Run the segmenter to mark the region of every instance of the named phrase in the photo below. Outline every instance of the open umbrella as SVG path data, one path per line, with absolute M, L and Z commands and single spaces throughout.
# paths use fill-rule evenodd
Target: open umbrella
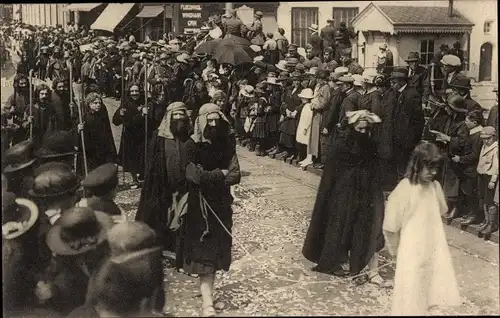
M 200 45 L 195 48 L 195 53 L 211 55 L 215 50 L 218 46 L 222 40 L 223 39 L 216 39 L 214 40 L 208 41 L 200 44 Z
M 220 41 L 220 45 L 233 44 L 235 44 L 239 46 L 249 47 L 253 44 L 250 41 L 244 38 L 237 36 L 233 35 L 229 35 Z
M 244 47 L 234 44 L 227 44 L 218 46 L 213 55 L 213 58 L 220 64 L 230 64 L 234 66 L 246 63 L 253 63 L 252 50 L 248 47 Z

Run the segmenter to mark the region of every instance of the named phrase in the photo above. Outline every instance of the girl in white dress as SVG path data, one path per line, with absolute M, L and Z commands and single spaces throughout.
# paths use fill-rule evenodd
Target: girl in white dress
M 387 203 L 383 227 L 387 247 L 391 255 L 397 257 L 392 308 L 392 315 L 426 315 L 431 306 L 459 306 L 461 302 L 458 287 L 446 238 L 441 218 L 447 211 L 447 206 L 441 185 L 435 179 L 437 172 L 443 160 L 438 148 L 433 143 L 421 142 L 415 149 L 409 162 L 405 177 L 390 195 Z
M 306 88 L 301 91 L 297 96 L 301 99 L 303 105 L 296 133 L 296 141 L 301 144 L 306 145 L 306 147 L 309 147 L 313 114 L 311 101 L 314 96 L 312 89 Z M 300 166 L 304 168 L 313 163 L 312 154 L 307 151 L 307 156 L 303 161 L 299 162 Z

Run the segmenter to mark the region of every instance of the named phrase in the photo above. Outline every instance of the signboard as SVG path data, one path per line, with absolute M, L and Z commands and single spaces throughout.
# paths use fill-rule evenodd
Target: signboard
M 205 9 L 206 4 L 196 3 L 190 3 L 188 4 L 181 4 L 179 7 L 179 33 L 194 32 L 199 32 L 203 22 L 207 21 L 210 13 L 210 11 Z

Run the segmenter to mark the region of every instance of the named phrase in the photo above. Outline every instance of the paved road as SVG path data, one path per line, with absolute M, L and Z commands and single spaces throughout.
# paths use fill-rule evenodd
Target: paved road
M 274 159 L 258 157 L 242 148 L 237 149 L 244 177 L 240 185 L 235 188 L 238 199 L 234 206 L 233 251 L 233 262 L 230 272 L 218 275 L 216 283 L 216 307 L 222 309 L 220 316 L 307 315 L 386 315 L 390 307 L 391 290 L 382 289 L 370 284 L 356 287 L 347 279 L 341 279 L 309 271 L 313 264 L 303 258 L 300 252 L 320 177 Z M 445 228 L 463 299 L 463 305 L 455 310 L 439 310 L 432 314 L 499 315 L 499 265 L 498 245 L 478 238 L 451 227 Z M 177 316 L 198 316 L 201 302 L 197 280 L 166 269 L 167 293 L 167 311 Z M 117 203 L 133 218 L 141 190 L 125 190 L 118 193 Z M 105 99 L 110 118 L 119 105 L 115 100 Z M 382 268 L 382 275 L 390 279 L 394 273 L 393 265 Z M 12 88 L 2 85 L 1 95 L 3 102 L 12 92 Z M 112 125 L 113 133 L 118 146 L 121 128 Z M 383 258 L 382 265 L 388 264 Z M 130 182 L 128 175 L 125 182 Z

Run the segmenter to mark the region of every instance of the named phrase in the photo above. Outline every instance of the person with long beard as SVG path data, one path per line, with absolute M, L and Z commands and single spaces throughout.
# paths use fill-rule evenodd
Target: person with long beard
M 132 83 L 126 92 L 127 95 L 113 116 L 113 123 L 115 126 L 124 125 L 124 127 L 121 138 L 118 160 L 125 171 L 131 173 L 133 181 L 131 188 L 136 190 L 139 186 L 139 176 L 143 176 L 144 172 L 145 132 L 145 120 L 144 116 L 148 116 L 147 105 L 144 105 L 144 93 L 141 89 L 140 85 Z M 151 119 L 148 130 L 152 130 L 153 122 Z
M 111 128 L 108 113 L 100 95 L 97 93 L 91 93 L 86 96 L 83 112 L 83 122 L 78 125 L 79 131 L 83 131 L 86 149 L 87 167 L 89 172 L 100 166 L 107 163 L 115 163 L 117 160 L 117 154 Z M 81 167 L 83 165 L 77 165 Z
M 14 79 L 14 93 L 7 99 L 6 105 L 10 105 L 12 109 L 12 117 L 10 118 L 12 122 L 19 126 L 18 128 L 11 132 L 12 134 L 12 145 L 25 140 L 27 132 L 25 128 L 21 126 L 24 116 L 25 110 L 29 108 L 29 81 L 27 76 L 23 74 L 17 74 Z
M 56 113 L 57 113 L 59 118 L 63 121 L 64 125 L 60 130 L 65 130 L 70 131 L 73 127 L 73 123 L 75 123 L 78 118 L 78 114 L 76 109 L 76 105 L 74 100 L 70 100 L 70 85 L 67 79 L 60 78 L 56 78 L 53 82 L 52 88 L 54 92 L 51 94 L 52 104 Z
M 40 146 L 44 137 L 55 131 L 62 131 L 67 125 L 63 117 L 62 119 L 53 107 L 51 96 L 52 92 L 46 84 L 40 84 L 36 89 L 34 93 L 34 98 L 33 113 L 30 117 L 30 110 L 28 106 L 25 111 L 25 118 L 22 125 L 25 129 L 29 130 L 30 126 L 32 122 L 33 136 L 34 145 Z
M 302 251 L 304 257 L 317 265 L 312 270 L 342 277 L 347 275 L 356 276 L 368 265 L 371 275 L 356 277 L 354 283 L 359 284 L 369 282 L 382 286 L 388 286 L 377 272 L 378 260 L 377 253 L 384 247 L 384 239 L 382 229 L 384 210 L 384 198 L 380 182 L 380 173 L 376 156 L 376 141 L 371 132 L 374 124 L 382 122 L 378 116 L 366 110 L 360 110 L 347 113 L 337 132 L 325 165 L 314 208 Z M 349 263 L 349 273 L 343 269 L 344 263 Z
M 233 224 L 232 217 L 233 212 L 231 206 L 234 199 L 231 193 L 231 186 L 240 183 L 241 175 L 234 141 L 230 135 L 230 124 L 218 106 L 214 104 L 205 104 L 200 108 L 199 115 L 195 122 L 194 133 L 185 145 L 187 154 L 186 178 L 188 182 L 189 195 L 187 199 L 187 211 L 182 217 L 176 260 L 176 267 L 191 275 L 200 275 L 200 290 L 202 298 L 202 317 L 216 316 L 213 304 L 213 289 L 216 270 L 228 271 L 231 263 L 232 237 L 230 233 Z
M 185 144 L 189 139 L 189 134 L 191 130 L 191 126 L 186 105 L 181 102 L 174 102 L 168 106 L 160 126 L 153 134 L 148 151 L 150 155 L 146 165 L 146 171 L 135 221 L 142 221 L 155 230 L 159 238 L 163 240 L 163 248 L 165 252 L 175 253 L 175 227 L 174 215 L 179 215 L 182 204 L 177 204 L 184 198 L 188 190 L 185 175 L 185 168 L 187 164 Z M 170 224 L 174 224 L 172 230 Z
M 63 54 L 58 46 L 57 45 L 54 49 L 53 54 L 50 59 L 47 68 L 47 77 L 51 80 L 53 80 L 57 78 L 64 78 L 68 77 L 69 73 L 67 70 L 67 67 L 65 59 Z

